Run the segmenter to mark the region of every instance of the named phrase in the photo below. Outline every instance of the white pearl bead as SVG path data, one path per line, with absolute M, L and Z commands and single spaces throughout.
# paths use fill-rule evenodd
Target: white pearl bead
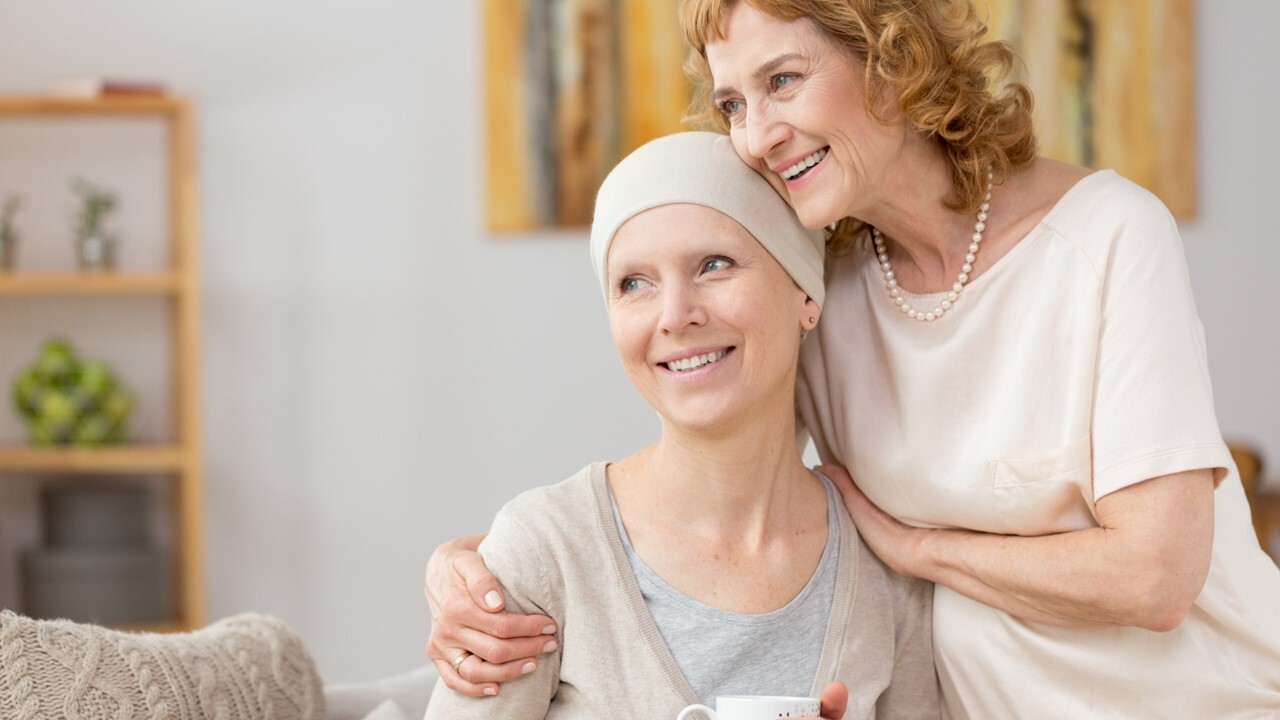
M 989 169 L 986 195 L 980 209 L 962 269 L 946 298 L 930 311 L 916 310 L 903 296 L 890 263 L 881 230 L 875 227 L 871 227 L 871 236 L 889 295 L 895 306 L 910 318 L 922 322 L 933 322 L 952 309 L 969 278 L 986 226 L 991 197 L 993 172 Z

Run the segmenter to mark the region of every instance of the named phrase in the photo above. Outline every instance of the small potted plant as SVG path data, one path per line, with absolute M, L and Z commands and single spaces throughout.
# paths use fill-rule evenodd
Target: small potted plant
M 81 208 L 78 219 L 76 238 L 78 266 L 83 270 L 101 270 L 114 268 L 115 262 L 116 238 L 107 232 L 104 226 L 105 218 L 117 205 L 116 197 L 108 191 L 81 178 L 76 178 L 72 184 L 73 189 L 81 198 Z
M 11 193 L 6 198 L 0 210 L 0 271 L 12 270 L 15 264 L 17 237 L 13 224 L 13 219 L 21 205 L 20 196 Z

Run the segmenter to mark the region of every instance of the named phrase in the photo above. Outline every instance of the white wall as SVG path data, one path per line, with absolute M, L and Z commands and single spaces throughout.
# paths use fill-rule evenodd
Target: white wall
M 448 536 L 482 529 L 504 499 L 529 486 L 558 480 L 590 460 L 617 456 L 653 438 L 657 425 L 618 369 L 580 232 L 496 239 L 481 229 L 481 86 L 478 2 L 190 1 L 0 0 L 0 92 L 36 89 L 52 77 L 89 72 L 162 77 L 198 103 L 205 305 L 204 351 L 209 601 L 213 617 L 249 610 L 277 614 L 302 632 L 331 682 L 372 678 L 417 666 L 430 621 L 420 594 L 422 567 L 430 548 Z M 1280 387 L 1272 361 L 1280 335 L 1270 295 L 1280 258 L 1272 227 L 1280 158 L 1266 122 L 1280 114 L 1280 96 L 1267 76 L 1280 57 L 1269 30 L 1280 23 L 1280 5 L 1222 0 L 1200 10 L 1201 214 L 1183 228 L 1203 318 L 1210 340 L 1220 422 L 1228 435 L 1252 440 L 1280 465 Z M 0 543 L 15 512 L 0 512 Z

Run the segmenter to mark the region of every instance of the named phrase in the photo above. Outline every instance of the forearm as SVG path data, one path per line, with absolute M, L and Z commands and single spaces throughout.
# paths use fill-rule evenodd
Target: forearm
M 1161 558 L 1138 558 L 1136 554 L 1116 549 L 1106 530 L 1099 528 L 1039 537 L 1001 536 L 954 530 L 934 531 L 925 541 L 925 564 L 914 573 L 945 586 L 973 599 L 1024 619 L 1057 626 L 1079 626 L 1100 624 L 1144 627 L 1155 630 L 1175 626 L 1189 600 L 1165 585 L 1164 577 L 1168 572 Z
M 1098 501 L 1100 527 L 1039 537 L 993 535 L 960 530 L 927 530 L 911 540 L 916 546 L 904 556 L 904 571 L 944 585 L 974 599 L 1024 619 L 1061 626 L 1100 624 L 1144 627 L 1158 632 L 1175 628 L 1198 595 L 1207 574 L 1212 544 L 1212 478 L 1206 470 L 1150 480 Z

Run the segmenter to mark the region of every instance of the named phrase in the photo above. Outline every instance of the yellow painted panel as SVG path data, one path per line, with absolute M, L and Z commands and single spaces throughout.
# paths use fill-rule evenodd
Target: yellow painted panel
M 493 231 L 522 231 L 555 226 L 581 227 L 590 223 L 596 189 L 620 157 L 649 139 L 681 129 L 680 120 L 689 103 L 689 89 L 682 70 L 683 41 L 673 0 L 484 0 L 487 227 Z
M 1191 217 L 1195 213 L 1196 167 L 1193 47 L 1193 0 L 978 0 L 979 10 L 987 15 L 993 36 L 1011 41 L 1024 61 L 1020 76 L 1035 93 L 1037 130 L 1045 156 L 1098 168 L 1112 168 L 1157 194 L 1178 217 Z
M 524 25 L 525 3 L 520 0 L 484 0 L 484 16 L 486 148 L 487 190 L 486 195 L 488 228 L 495 231 L 516 231 L 530 228 L 533 223 L 532 199 L 527 179 L 530 173 L 525 105 L 522 101 L 521 69 L 524 46 L 521 29 Z

